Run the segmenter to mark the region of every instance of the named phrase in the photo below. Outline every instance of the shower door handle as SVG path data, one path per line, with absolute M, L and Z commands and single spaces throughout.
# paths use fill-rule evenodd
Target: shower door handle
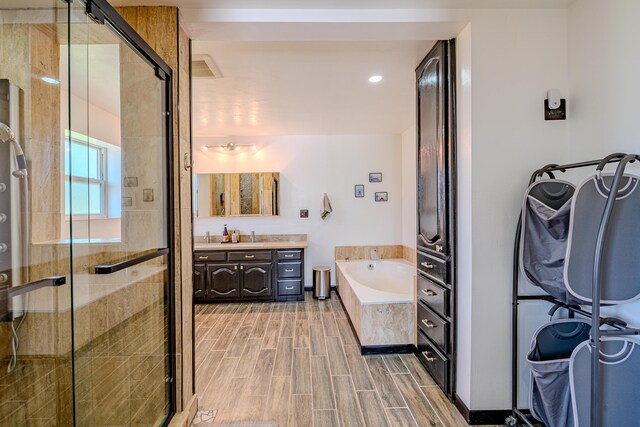
M 118 263 L 110 265 L 101 265 L 94 267 L 95 274 L 111 274 L 125 269 L 145 262 L 155 258 L 169 254 L 169 248 L 160 248 L 153 252 L 147 253 L 143 255 Z
M 3 290 L 0 294 L 4 294 L 6 291 L 6 296 L 7 304 L 5 305 L 0 313 L 0 321 L 11 321 L 13 318 L 12 309 L 12 298 L 32 292 L 45 287 L 57 287 L 66 284 L 66 276 L 52 276 L 29 283 L 7 288 Z
M 8 288 L 7 292 L 7 296 L 9 299 L 14 297 L 28 293 L 44 287 L 55 287 L 60 286 L 66 284 L 66 276 L 52 276 L 45 278 L 29 283 Z

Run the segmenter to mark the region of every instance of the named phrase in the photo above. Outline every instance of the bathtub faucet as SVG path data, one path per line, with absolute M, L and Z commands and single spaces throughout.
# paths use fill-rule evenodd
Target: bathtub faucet
M 378 254 L 377 249 L 370 249 L 370 258 L 373 262 L 374 261 L 380 260 L 380 258 Z

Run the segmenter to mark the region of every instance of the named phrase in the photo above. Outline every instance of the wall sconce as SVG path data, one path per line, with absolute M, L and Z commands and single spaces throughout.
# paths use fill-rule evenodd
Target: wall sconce
M 249 151 L 253 152 L 257 151 L 257 145 L 248 145 L 229 143 L 225 145 L 205 145 L 202 149 L 206 152 L 211 151 L 215 151 L 223 153 L 232 154 L 237 154 L 244 151 L 244 152 Z
M 559 89 L 550 89 L 547 93 L 547 99 L 545 99 L 545 120 L 566 120 L 566 99 L 561 98 L 561 94 Z

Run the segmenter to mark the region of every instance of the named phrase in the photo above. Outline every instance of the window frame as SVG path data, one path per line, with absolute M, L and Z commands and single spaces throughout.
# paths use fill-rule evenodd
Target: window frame
M 108 198 L 107 155 L 107 148 L 103 146 L 90 142 L 91 138 L 85 135 L 79 135 L 75 132 L 66 131 L 65 134 L 65 143 L 69 143 L 69 149 L 73 143 L 82 145 L 97 150 L 99 157 L 99 169 L 98 174 L 100 179 L 91 178 L 74 175 L 68 175 L 66 172 L 66 153 L 63 159 L 64 183 L 64 193 L 63 207 L 66 220 L 73 219 L 77 220 L 90 219 L 104 219 L 109 218 L 108 214 L 109 210 L 107 204 Z M 70 214 L 66 211 L 67 190 L 66 182 L 69 181 L 71 187 L 72 183 L 92 184 L 100 184 L 100 194 L 101 206 L 100 213 Z M 86 138 L 83 141 L 79 136 Z

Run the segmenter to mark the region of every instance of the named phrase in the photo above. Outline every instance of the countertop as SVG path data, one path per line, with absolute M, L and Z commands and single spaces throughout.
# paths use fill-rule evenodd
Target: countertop
M 259 242 L 251 243 L 253 242 L 230 243 L 194 243 L 194 249 L 198 251 L 207 250 L 256 250 L 263 249 L 267 250 L 278 249 L 290 249 L 307 248 L 307 241 L 274 241 L 270 242 Z

